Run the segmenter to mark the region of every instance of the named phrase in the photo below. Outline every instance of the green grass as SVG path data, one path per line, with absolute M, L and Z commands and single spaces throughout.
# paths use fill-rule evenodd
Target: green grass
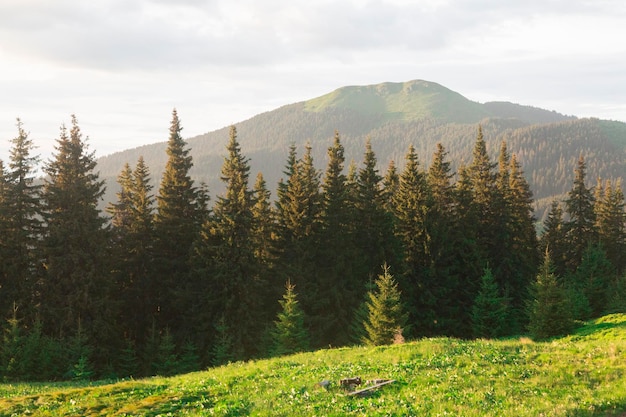
M 34 384 L 0 385 L 0 415 L 153 416 L 182 415 L 201 416 L 498 416 L 619 416 L 626 411 L 626 315 L 611 315 L 587 324 L 571 336 L 539 343 L 526 339 L 464 341 L 446 338 L 425 339 L 407 344 L 373 348 L 363 347 L 324 350 L 268 360 L 240 363 L 171 378 L 155 378 L 108 383 L 104 381 L 91 384 Z M 366 397 L 350 397 L 337 383 L 341 378 L 359 376 L 365 380 L 381 378 L 397 380 Z M 323 380 L 333 381 L 328 390 L 316 384 Z

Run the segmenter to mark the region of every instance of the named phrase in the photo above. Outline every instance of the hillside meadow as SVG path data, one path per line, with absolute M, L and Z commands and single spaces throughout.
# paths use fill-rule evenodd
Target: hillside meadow
M 136 380 L 35 384 L 0 384 L 0 416 L 61 416 L 351 416 L 623 416 L 626 412 L 626 315 L 615 314 L 587 323 L 570 336 L 537 343 L 526 338 L 466 341 L 447 338 L 424 339 L 394 346 L 329 349 L 272 359 L 235 363 L 205 371 L 168 378 L 158 377 Z M 365 380 L 392 379 L 396 381 L 364 396 L 350 396 L 348 391 L 339 385 L 339 379 L 358 376 Z M 320 381 L 330 381 L 328 388 Z

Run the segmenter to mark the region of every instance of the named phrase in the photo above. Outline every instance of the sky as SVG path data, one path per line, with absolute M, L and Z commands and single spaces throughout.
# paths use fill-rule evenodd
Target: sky
M 507 101 L 554 110 L 569 115 L 626 121 L 626 2 L 619 0 L 285 0 L 0 0 L 0 159 L 7 160 L 10 140 L 17 135 L 16 120 L 19 116 L 43 160 L 49 159 L 63 124 L 69 126 L 74 113 L 90 148 L 98 156 L 167 140 L 172 109 L 176 108 L 187 138 L 228 126 L 281 106 L 321 96 L 343 86 L 399 82 L 419 79 L 436 82 L 474 101 Z

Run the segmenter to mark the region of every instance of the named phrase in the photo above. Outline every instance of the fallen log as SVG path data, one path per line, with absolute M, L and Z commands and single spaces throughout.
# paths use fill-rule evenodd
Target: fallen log
M 394 380 L 377 380 L 377 383 L 371 386 L 355 391 L 351 392 L 346 395 L 351 396 L 363 396 L 368 395 L 373 391 L 381 387 L 392 383 L 396 381 Z

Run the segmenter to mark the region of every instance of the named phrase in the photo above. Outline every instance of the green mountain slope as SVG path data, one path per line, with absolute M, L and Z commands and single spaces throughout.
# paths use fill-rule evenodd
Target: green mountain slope
M 510 151 L 517 153 L 536 197 L 545 201 L 566 192 L 570 186 L 575 162 L 582 151 L 588 161 L 588 179 L 623 177 L 626 172 L 626 123 L 593 119 L 578 119 L 538 108 L 510 103 L 498 102 L 479 104 L 436 83 L 418 80 L 404 83 L 385 83 L 377 85 L 345 87 L 323 96 L 304 102 L 292 104 L 255 116 L 236 125 L 244 154 L 251 159 L 252 169 L 263 173 L 270 188 L 274 188 L 281 177 L 289 145 L 295 143 L 301 153 L 306 142 L 312 145 L 316 162 L 321 169 L 326 165 L 326 151 L 336 129 L 340 132 L 348 161 L 361 162 L 366 137 L 370 137 L 382 171 L 392 158 L 401 167 L 409 143 L 416 147 L 423 166 L 427 166 L 438 141 L 445 146 L 453 163 L 469 162 L 478 124 L 482 125 L 490 152 L 495 155 L 503 138 L 508 141 Z M 212 195 L 222 191 L 219 175 L 228 137 L 228 127 L 188 139 L 195 165 L 192 173 L 196 179 L 206 182 Z M 109 199 L 114 194 L 116 177 L 126 161 L 133 165 L 142 154 L 157 181 L 160 177 L 166 161 L 165 146 L 164 142 L 114 154 L 99 159 L 99 170 L 110 186 Z M 541 203 L 538 216 L 547 204 Z
M 0 415 L 58 416 L 63 415 L 95 416 L 100 415 L 156 416 L 162 415 L 209 416 L 460 416 L 623 416 L 626 406 L 626 315 L 611 315 L 586 324 L 571 336 L 540 343 L 525 339 L 464 341 L 444 338 L 426 339 L 406 344 L 372 348 L 360 347 L 324 350 L 279 358 L 231 364 L 227 366 L 170 378 L 154 378 L 119 382 L 0 385 Z M 337 382 L 349 377 L 359 377 L 363 380 L 390 379 L 395 381 L 364 396 L 353 396 Z

